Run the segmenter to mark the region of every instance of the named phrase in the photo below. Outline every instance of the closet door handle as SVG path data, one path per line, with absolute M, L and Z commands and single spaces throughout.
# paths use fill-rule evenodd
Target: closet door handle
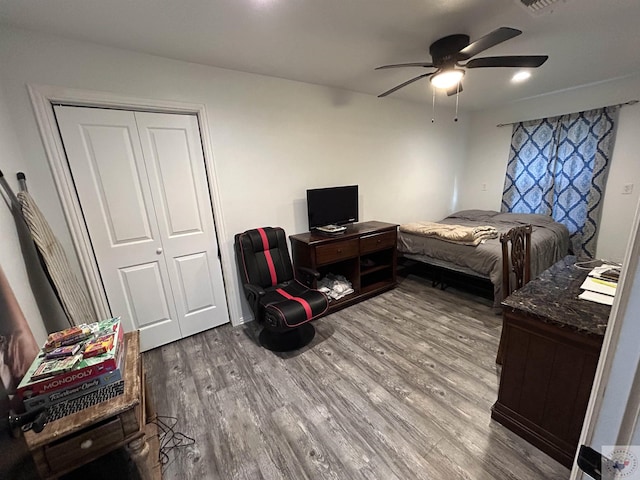
M 160 247 L 156 249 L 156 254 L 159 255 L 163 253 L 163 249 Z

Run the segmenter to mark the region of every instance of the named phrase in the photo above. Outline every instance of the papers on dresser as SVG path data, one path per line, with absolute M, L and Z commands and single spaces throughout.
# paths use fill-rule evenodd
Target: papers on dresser
M 579 296 L 579 298 L 607 305 L 612 305 L 617 287 L 617 282 L 608 280 L 599 275 L 600 271 L 597 272 L 592 271 L 582 284 L 580 288 L 584 290 Z
M 592 277 L 587 277 L 582 284 L 580 288 L 590 291 L 611 296 L 615 296 L 617 286 L 616 283 Z
M 584 290 L 578 297 L 581 299 L 591 301 L 593 302 L 611 306 L 613 303 L 614 297 L 609 295 L 599 293 L 587 290 Z

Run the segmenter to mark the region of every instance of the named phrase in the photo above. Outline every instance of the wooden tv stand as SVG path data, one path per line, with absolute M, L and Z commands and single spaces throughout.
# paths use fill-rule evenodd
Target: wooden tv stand
M 328 235 L 310 232 L 290 236 L 294 266 L 311 268 L 320 272 L 321 278 L 330 273 L 344 276 L 353 285 L 354 293 L 340 299 L 331 301 L 328 314 L 393 288 L 397 285 L 396 275 L 397 259 L 397 224 L 374 221 L 348 225 L 346 232 L 336 235 Z

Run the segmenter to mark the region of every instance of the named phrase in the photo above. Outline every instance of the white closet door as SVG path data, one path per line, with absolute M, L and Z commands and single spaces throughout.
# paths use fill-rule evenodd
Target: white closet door
M 163 247 L 182 335 L 187 336 L 229 322 L 221 266 L 219 257 L 202 148 L 196 116 L 136 112 L 135 116 L 138 125 L 143 153 L 145 159 Z
M 192 162 L 191 146 L 186 150 L 178 135 L 159 135 L 160 141 L 144 141 L 144 148 L 134 112 L 92 108 L 55 106 L 55 110 L 73 177 L 112 314 L 122 316 L 126 330 L 141 329 L 141 350 L 151 349 L 224 322 L 228 320 L 223 289 L 212 294 L 215 299 L 222 298 L 225 320 L 221 321 L 210 316 L 197 324 L 200 329 L 192 325 L 193 313 L 207 310 L 209 306 L 202 291 L 181 293 L 181 289 L 194 283 L 193 277 L 197 274 L 203 277 L 204 262 L 196 260 L 203 256 L 202 241 L 193 242 L 191 251 L 184 245 L 181 250 L 174 246 L 173 237 L 199 237 L 187 234 L 195 229 L 183 197 L 175 200 L 179 185 L 184 181 L 185 173 L 176 171 Z M 199 184 L 198 189 L 206 191 L 206 177 L 187 172 Z M 187 117 L 180 115 L 166 115 L 182 122 Z M 206 213 L 200 206 L 198 217 L 205 217 Z M 161 171 L 171 169 L 171 179 Z M 180 283 L 174 280 L 180 276 L 188 277 Z M 145 158 L 144 149 L 153 153 L 150 157 Z M 141 123 L 146 117 L 157 114 L 141 114 Z M 194 132 L 188 134 L 199 136 L 196 123 Z M 176 145 L 169 144 L 171 139 L 178 140 Z M 211 281 L 207 282 L 214 289 L 218 287 Z M 175 262 L 182 263 L 181 273 Z M 149 135 L 145 127 L 144 139 Z M 167 228 L 167 218 L 172 222 Z M 217 265 L 206 264 L 212 269 Z M 173 168 L 173 163 L 182 167 Z M 176 257 L 167 257 L 166 252 Z M 200 160 L 204 171 L 201 152 Z M 186 329 L 182 330 L 183 319 Z

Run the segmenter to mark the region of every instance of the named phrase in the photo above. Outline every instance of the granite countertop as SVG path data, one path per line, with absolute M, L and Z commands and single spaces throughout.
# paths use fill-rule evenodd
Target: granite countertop
M 589 334 L 603 336 L 605 331 L 611 309 L 609 306 L 585 300 L 579 299 L 578 295 L 582 292 L 580 286 L 590 271 L 575 267 L 576 256 L 568 256 L 552 266 L 535 279 L 531 281 L 508 297 L 503 301 L 501 305 L 531 314 L 543 321 L 574 329 Z

